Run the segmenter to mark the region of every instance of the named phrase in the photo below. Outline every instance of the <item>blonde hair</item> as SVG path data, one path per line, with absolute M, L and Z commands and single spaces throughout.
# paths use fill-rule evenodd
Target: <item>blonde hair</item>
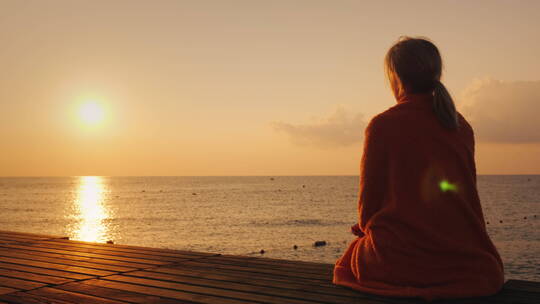
M 455 129 L 459 126 L 457 113 L 453 99 L 440 79 L 442 74 L 442 60 L 439 52 L 436 46 L 429 39 L 421 38 L 401 37 L 388 51 L 385 57 L 385 70 L 391 86 L 396 96 L 400 96 L 406 93 L 412 94 L 421 93 L 433 93 L 433 110 L 439 120 L 443 126 L 449 129 Z

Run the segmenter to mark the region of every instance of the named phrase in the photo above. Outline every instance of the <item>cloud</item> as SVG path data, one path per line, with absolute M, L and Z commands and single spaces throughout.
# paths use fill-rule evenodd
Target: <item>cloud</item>
M 474 128 L 476 141 L 499 143 L 540 143 L 540 81 L 522 81 L 508 82 L 490 79 L 475 80 L 456 100 L 459 110 L 468 120 Z M 339 107 L 331 114 L 324 118 L 314 118 L 309 123 L 299 124 L 278 121 L 271 123 L 273 129 L 278 132 L 286 134 L 294 144 L 324 148 L 343 147 L 361 143 L 367 122 L 365 116 L 361 113 L 356 114 L 348 113 L 343 107 Z
M 528 81 L 506 82 L 490 79 L 476 81 L 468 88 L 463 93 L 458 106 L 461 112 L 470 122 L 474 130 L 477 141 L 507 143 L 523 143 L 540 142 L 540 81 Z
M 311 123 L 301 124 L 293 124 L 285 122 L 272 122 L 272 126 L 274 130 L 288 135 L 293 143 L 300 145 L 321 147 L 325 148 L 332 147 L 341 147 L 353 145 L 361 142 L 366 124 L 363 114 L 349 115 L 343 107 L 339 107 L 336 111 L 326 118 L 315 118 Z

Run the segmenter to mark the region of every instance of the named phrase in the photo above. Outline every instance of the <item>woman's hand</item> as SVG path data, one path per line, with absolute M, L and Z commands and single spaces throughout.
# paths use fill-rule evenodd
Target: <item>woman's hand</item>
M 361 229 L 360 228 L 358 223 L 352 226 L 351 227 L 351 233 L 359 237 L 363 237 L 365 235 Z

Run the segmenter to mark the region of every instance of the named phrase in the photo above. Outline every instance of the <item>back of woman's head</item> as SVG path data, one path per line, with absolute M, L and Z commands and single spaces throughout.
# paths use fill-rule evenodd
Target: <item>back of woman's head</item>
M 398 97 L 408 94 L 414 94 L 429 93 L 433 94 L 433 109 L 437 117 L 443 126 L 449 129 L 456 129 L 458 126 L 457 114 L 453 100 L 445 87 L 440 81 L 442 70 L 442 60 L 439 52 L 436 46 L 427 39 L 419 38 L 402 37 L 399 41 L 392 46 L 387 53 L 385 59 L 385 69 L 394 94 Z

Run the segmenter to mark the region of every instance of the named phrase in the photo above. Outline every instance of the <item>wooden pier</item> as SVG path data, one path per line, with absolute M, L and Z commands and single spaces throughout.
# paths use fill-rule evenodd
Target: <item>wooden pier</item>
M 372 304 L 395 303 L 425 303 L 421 300 L 388 298 L 361 293 L 331 284 L 333 265 L 307 262 L 193 252 L 130 246 L 73 241 L 60 237 L 16 232 L 0 231 L 0 303 L 210 303 L 225 304 L 232 303 L 351 303 Z M 500 294 L 491 297 L 435 302 L 440 303 L 540 303 L 540 282 L 509 280 Z

